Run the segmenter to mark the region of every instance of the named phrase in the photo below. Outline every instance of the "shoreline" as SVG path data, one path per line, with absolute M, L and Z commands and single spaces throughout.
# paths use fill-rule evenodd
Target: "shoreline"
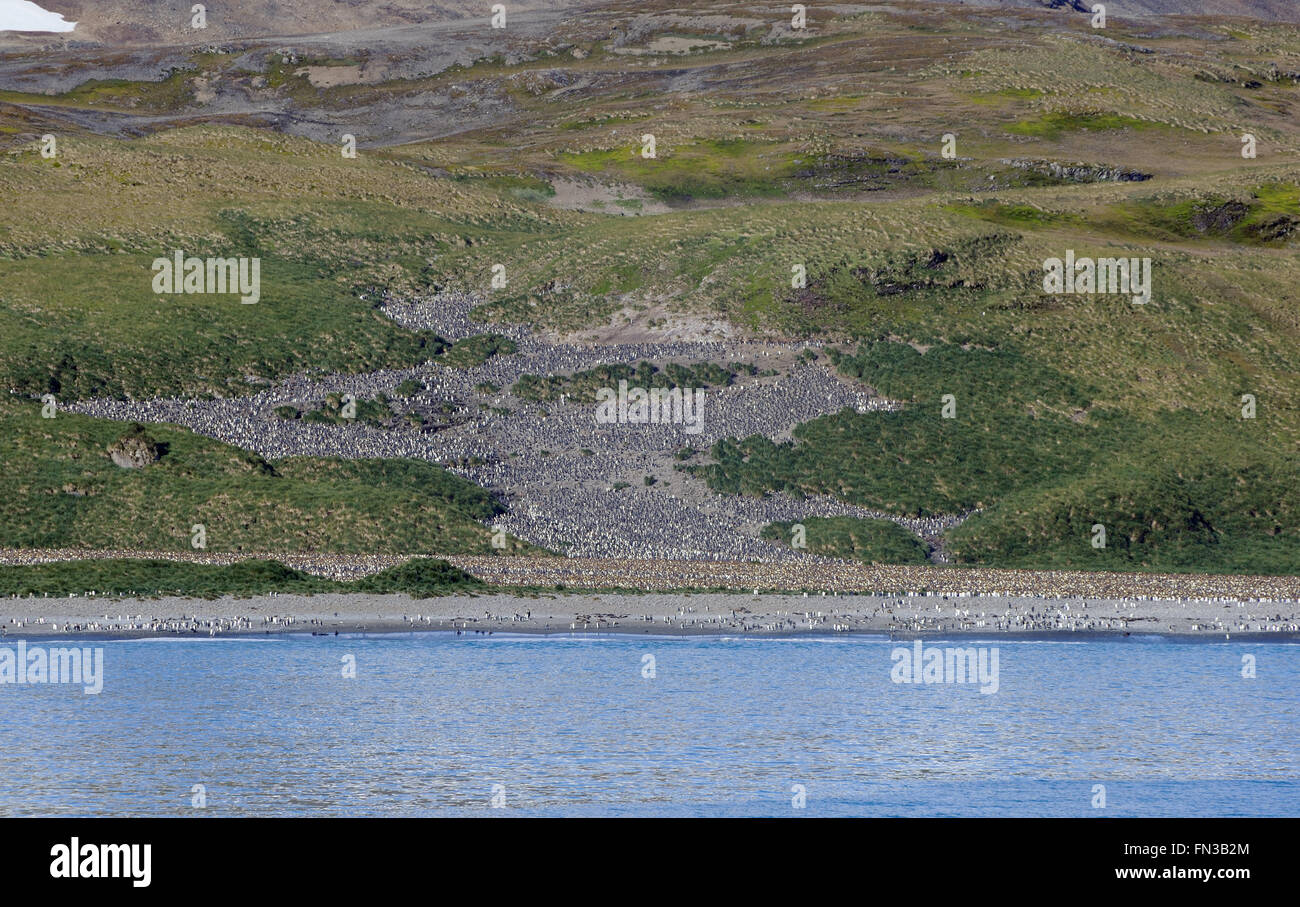
M 997 631 L 901 631 L 891 633 L 873 630 L 855 630 L 835 632 L 807 631 L 721 633 L 699 630 L 638 630 L 623 628 L 592 630 L 509 630 L 457 631 L 436 627 L 385 626 L 344 628 L 329 632 L 309 632 L 302 630 L 285 630 L 223 633 L 213 637 L 199 633 L 183 633 L 92 631 L 19 635 L 0 635 L 0 649 L 23 640 L 30 645 L 58 640 L 68 644 L 80 642 L 213 641 L 267 640 L 321 637 L 345 639 L 393 637 L 433 634 L 502 638 L 554 637 L 573 640 L 608 639 L 622 637 L 672 641 L 690 639 L 728 641 L 861 639 L 894 642 L 931 641 L 1012 643 L 1021 642 L 1139 642 L 1152 640 L 1191 644 L 1300 644 L 1300 632 L 1208 634 L 1193 634 L 1151 630 L 1117 631 L 1039 631 L 1019 632 Z
M 546 593 L 531 595 L 489 592 L 424 599 L 355 593 L 287 594 L 209 599 L 182 597 L 149 598 L 101 597 L 0 599 L 0 646 L 7 639 L 247 638 L 290 635 L 361 635 L 440 631 L 465 635 L 569 635 L 578 638 L 603 635 L 783 638 L 788 637 L 880 636 L 893 639 L 952 637 L 966 638 L 1092 640 L 1157 636 L 1185 640 L 1228 641 L 1300 641 L 1300 601 L 1235 602 L 1218 600 L 1145 600 L 991 595 L 955 597 L 936 594 L 903 596 L 709 593 L 673 594 Z

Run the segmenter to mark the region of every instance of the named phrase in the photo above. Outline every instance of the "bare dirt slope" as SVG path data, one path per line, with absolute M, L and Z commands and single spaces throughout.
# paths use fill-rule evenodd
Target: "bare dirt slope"
M 1041 8 L 1090 16 L 1092 7 L 1099 2 L 1104 2 L 1108 16 L 1124 18 L 1146 18 L 1160 16 L 1194 16 L 1248 18 L 1277 22 L 1300 22 L 1300 5 L 1291 0 L 954 0 L 957 4 L 969 7 L 1005 8 L 1010 7 L 1026 9 Z
M 193 0 L 49 0 L 39 5 L 77 23 L 75 31 L 65 35 L 39 35 L 39 39 L 121 46 L 188 44 L 274 36 L 291 36 L 419 25 L 433 22 L 491 18 L 490 3 L 466 3 L 449 0 L 273 0 L 230 0 L 220 3 L 206 2 L 206 27 L 200 31 L 191 27 Z M 506 14 L 566 10 L 593 4 L 575 0 L 510 0 Z M 0 42 L 24 39 L 12 33 L 0 33 Z
M 47 0 L 42 7 L 78 23 L 74 32 L 64 35 L 21 35 L 0 31 L 0 46 L 48 42 L 121 46 L 156 46 L 266 37 L 295 36 L 425 25 L 432 23 L 490 18 L 490 3 L 472 4 L 442 0 L 304 0 L 294 2 L 245 0 L 206 4 L 207 26 L 201 32 L 191 27 L 191 0 Z M 1290 0 L 1121 0 L 1106 4 L 1108 16 L 1131 18 L 1170 16 L 1241 17 L 1277 22 L 1300 22 L 1300 4 Z M 954 5 L 994 10 L 1000 8 L 1045 9 L 1067 16 L 1089 16 L 1095 0 L 949 0 Z M 586 7 L 626 7 L 626 0 L 513 0 L 505 4 L 508 16 L 569 11 Z M 834 16 L 882 6 L 935 6 L 939 3 L 835 4 Z M 725 10 L 729 3 L 707 5 Z M 688 9 L 706 4 L 684 4 Z M 820 14 L 811 3 L 812 16 Z

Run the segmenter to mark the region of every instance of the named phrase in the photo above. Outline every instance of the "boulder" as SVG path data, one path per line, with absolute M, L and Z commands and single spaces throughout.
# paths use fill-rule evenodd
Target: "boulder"
M 161 445 L 144 432 L 142 426 L 136 425 L 133 430 L 108 446 L 108 453 L 113 462 L 119 467 L 131 469 L 143 468 L 159 460 L 162 454 Z

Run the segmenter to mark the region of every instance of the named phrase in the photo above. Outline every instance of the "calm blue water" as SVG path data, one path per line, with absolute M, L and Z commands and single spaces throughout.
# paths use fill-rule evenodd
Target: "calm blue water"
M 773 639 L 469 637 L 429 633 L 399 636 L 93 642 L 105 648 L 105 691 L 88 697 L 79 687 L 0 685 L 0 732 L 5 742 L 0 781 L 0 815 L 842 815 L 893 816 L 1300 815 L 1300 645 L 1176 643 L 1155 639 L 1108 642 L 961 642 L 999 647 L 999 691 L 983 696 L 974 685 L 901 685 L 890 681 L 892 642 L 862 637 Z M 1242 655 L 1256 656 L 1256 679 L 1241 678 Z M 206 788 L 206 811 L 190 806 L 195 784 Z M 1091 807 L 1096 783 L 1106 785 L 1106 809 Z M 357 678 L 342 677 L 342 657 L 355 655 Z M 654 654 L 656 677 L 642 678 L 642 656 Z M 504 788 L 505 809 L 491 809 L 494 784 Z M 806 790 L 806 809 L 793 809 L 794 784 Z

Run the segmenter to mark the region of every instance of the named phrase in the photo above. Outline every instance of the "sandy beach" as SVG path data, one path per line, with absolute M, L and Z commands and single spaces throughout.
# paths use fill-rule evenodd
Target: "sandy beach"
M 666 635 L 772 635 L 862 633 L 895 635 L 948 634 L 1104 637 L 1153 634 L 1221 640 L 1300 639 L 1300 602 L 1278 600 L 1050 598 L 1002 595 L 801 595 L 718 593 L 626 594 L 543 593 L 536 595 L 494 594 L 415 599 L 402 595 L 367 595 L 348 593 L 218 598 L 12 598 L 0 600 L 0 634 L 8 638 L 59 637 L 231 636 L 294 633 L 326 634 L 443 631 L 467 634 L 512 633 L 624 633 Z

